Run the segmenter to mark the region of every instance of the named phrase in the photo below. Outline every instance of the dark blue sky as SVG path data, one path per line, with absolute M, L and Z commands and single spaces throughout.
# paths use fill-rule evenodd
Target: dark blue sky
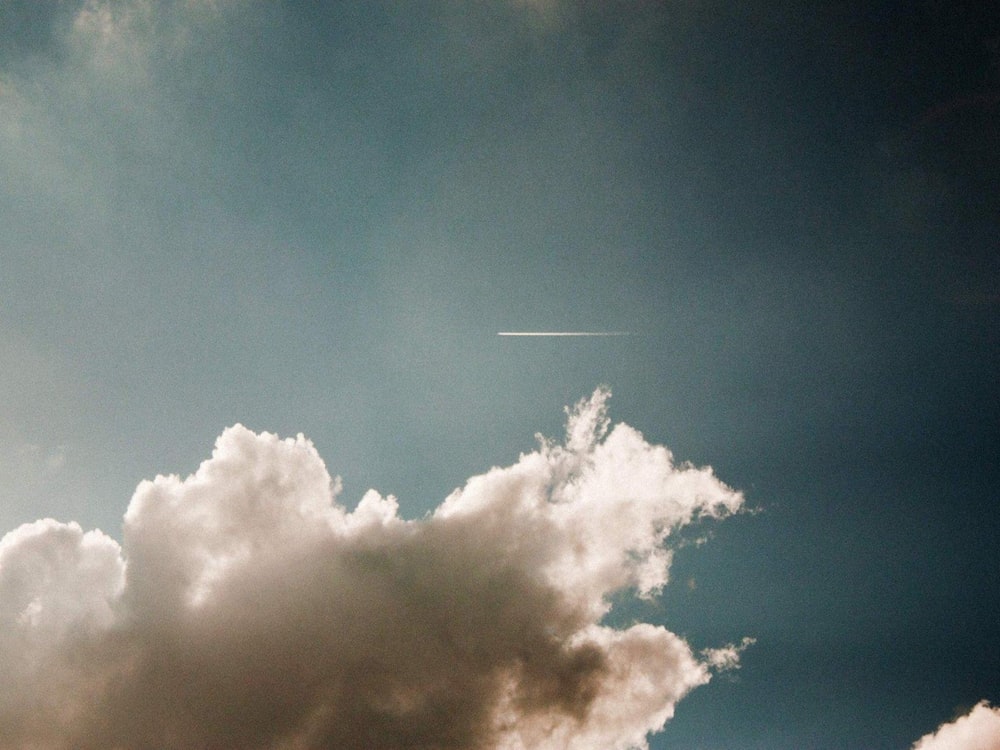
M 697 690 L 682 702 L 654 748 L 902 748 L 980 699 L 1000 701 L 1000 530 L 996 513 L 1000 469 L 1000 12 L 975 3 L 589 2 L 530 0 L 340 3 L 10 2 L 0 5 L 0 351 L 0 529 L 48 515 L 116 533 L 135 484 L 158 473 L 193 471 L 227 424 L 312 437 L 352 506 L 369 486 L 398 495 L 404 516 L 419 517 L 470 476 L 533 448 L 534 434 L 559 435 L 563 408 L 605 383 L 612 387 L 611 415 L 738 487 L 759 511 L 714 526 L 709 544 L 679 549 L 663 600 L 636 610 L 705 647 L 754 636 L 741 670 Z M 635 336 L 585 339 L 504 339 L 500 330 L 628 330 Z

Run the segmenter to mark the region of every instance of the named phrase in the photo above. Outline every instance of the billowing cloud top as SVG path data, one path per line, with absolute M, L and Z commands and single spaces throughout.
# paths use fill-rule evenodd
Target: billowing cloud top
M 936 732 L 924 736 L 913 745 L 913 750 L 1000 750 L 1000 709 L 991 707 L 984 701 L 978 704 L 967 714 L 950 723 L 942 725 Z
M 710 678 L 710 669 L 735 662 L 735 648 L 722 660 L 695 656 L 686 642 L 662 627 L 639 623 L 621 631 L 601 624 L 614 591 L 631 588 L 648 597 L 666 583 L 670 557 L 664 543 L 674 530 L 700 517 L 719 517 L 738 511 L 743 499 L 704 468 L 673 464 L 671 453 L 622 423 L 609 429 L 604 389 L 570 410 L 565 444 L 546 441 L 515 464 L 472 478 L 424 520 L 402 520 L 394 498 L 369 491 L 351 513 L 335 501 L 339 488 L 309 440 L 255 433 L 237 424 L 220 435 L 212 456 L 190 477 L 162 476 L 140 484 L 125 514 L 123 546 L 101 533 L 47 519 L 20 527 L 0 541 L 0 747 L 5 748 L 460 748 L 638 748 L 671 717 L 678 699 Z

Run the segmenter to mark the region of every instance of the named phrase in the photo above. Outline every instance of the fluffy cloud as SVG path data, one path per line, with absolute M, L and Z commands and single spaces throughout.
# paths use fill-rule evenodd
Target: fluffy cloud
M 352 512 L 335 502 L 339 488 L 308 439 L 281 439 L 236 426 L 221 434 L 212 456 L 191 477 L 161 476 L 139 485 L 125 515 L 123 545 L 96 531 L 48 520 L 22 526 L 0 542 L 0 748 L 321 748 L 638 748 L 673 715 L 675 705 L 689 690 L 708 681 L 713 668 L 735 665 L 736 647 L 695 655 L 685 641 L 662 627 L 639 623 L 621 631 L 601 624 L 613 592 L 628 588 L 651 597 L 666 583 L 670 556 L 664 545 L 673 531 L 701 517 L 723 517 L 740 509 L 743 497 L 717 480 L 709 469 L 674 464 L 670 453 L 625 425 L 608 425 L 605 391 L 599 391 L 570 411 L 565 444 L 546 442 L 513 465 L 472 478 L 424 520 L 401 519 L 394 499 L 369 491 Z
M 942 725 L 936 732 L 924 736 L 913 745 L 913 750 L 1000 750 L 1000 708 L 991 707 L 983 700 L 967 714 L 950 723 Z

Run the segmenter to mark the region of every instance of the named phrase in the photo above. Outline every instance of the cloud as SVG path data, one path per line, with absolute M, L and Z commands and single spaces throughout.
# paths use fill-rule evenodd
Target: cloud
M 740 656 L 742 652 L 755 643 L 756 639 L 744 636 L 739 645 L 733 644 L 718 648 L 703 649 L 702 656 L 708 664 L 718 671 L 736 670 L 740 668 Z
M 924 736 L 913 745 L 913 750 L 1000 750 L 1000 708 L 990 707 L 986 701 L 981 701 L 967 714 L 950 723 L 943 724 L 936 732 Z
M 162 476 L 140 483 L 125 514 L 122 546 L 106 535 L 49 519 L 21 526 L 0 542 L 0 748 L 346 748 L 643 748 L 647 734 L 661 729 L 684 694 L 709 680 L 714 667 L 734 667 L 739 649 L 731 647 L 698 658 L 684 640 L 662 627 L 641 623 L 623 630 L 602 625 L 613 592 L 629 588 L 651 597 L 666 583 L 670 556 L 664 544 L 677 528 L 703 517 L 722 517 L 740 510 L 743 499 L 706 469 L 675 464 L 668 449 L 647 443 L 637 430 L 608 422 L 604 389 L 569 410 L 566 442 L 543 441 L 514 465 L 473 477 L 423 520 L 401 519 L 395 499 L 370 490 L 351 512 L 335 501 L 340 488 L 307 438 L 282 439 L 237 425 L 221 434 L 211 457 L 190 477 Z

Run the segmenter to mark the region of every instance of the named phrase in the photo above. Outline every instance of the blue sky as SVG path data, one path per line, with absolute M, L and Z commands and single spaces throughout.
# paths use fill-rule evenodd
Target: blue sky
M 741 491 L 755 511 L 712 525 L 709 543 L 678 548 L 662 598 L 629 605 L 634 616 L 666 626 L 700 649 L 755 637 L 738 671 L 723 674 L 683 699 L 653 748 L 903 748 L 982 699 L 1000 702 L 1000 528 L 996 520 L 1000 410 L 998 367 L 1000 25 L 996 13 L 928 3 L 645 3 L 521 0 L 341 3 L 120 0 L 13 2 L 0 7 L 0 481 L 0 530 L 48 516 L 121 537 L 122 515 L 141 479 L 194 472 L 224 428 L 239 422 L 254 430 L 310 437 L 352 508 L 369 488 L 396 495 L 403 518 L 421 518 L 469 478 L 535 449 L 535 434 L 561 436 L 565 407 L 608 384 L 611 415 Z M 630 331 L 631 336 L 569 339 L 497 338 L 517 330 Z

